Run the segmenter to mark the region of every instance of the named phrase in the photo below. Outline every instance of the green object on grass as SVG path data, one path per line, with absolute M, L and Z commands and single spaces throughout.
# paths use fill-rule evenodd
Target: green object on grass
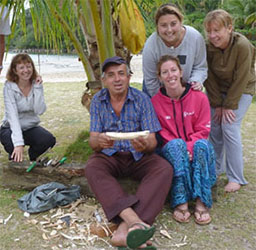
M 127 246 L 132 249 L 137 248 L 148 241 L 154 234 L 155 232 L 155 228 L 154 226 L 150 227 L 147 227 L 145 224 L 141 223 L 134 223 L 134 224 L 130 226 L 130 228 L 134 227 L 136 225 L 140 226 L 141 228 L 130 231 L 127 236 Z
M 26 172 L 30 172 L 36 165 L 37 162 L 35 160 L 29 167 L 26 171 Z
M 67 159 L 67 157 L 63 157 L 59 162 L 59 164 L 63 164 Z
M 157 248 L 156 247 L 151 245 L 150 247 L 149 245 L 143 248 L 136 248 L 122 247 L 118 247 L 118 250 L 130 250 L 134 249 L 143 250 L 157 250 Z

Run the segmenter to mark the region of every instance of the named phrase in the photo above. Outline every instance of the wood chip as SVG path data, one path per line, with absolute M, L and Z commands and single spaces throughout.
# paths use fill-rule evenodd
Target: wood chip
M 44 233 L 43 232 L 42 237 L 44 240 L 48 240 L 48 238 L 46 234 Z
M 50 236 L 55 236 L 57 234 L 57 230 L 52 230 L 50 234 Z
M 34 219 L 30 220 L 29 219 L 29 223 L 33 224 L 34 225 L 38 224 L 38 220 Z
M 30 217 L 30 213 L 26 212 L 25 211 L 23 215 L 25 215 L 23 216 L 27 218 Z
M 172 238 L 166 230 L 160 230 L 160 234 L 164 236 L 169 239 L 173 239 Z
M 12 214 L 11 214 L 5 219 L 4 220 L 3 224 L 7 224 L 8 221 L 12 218 Z

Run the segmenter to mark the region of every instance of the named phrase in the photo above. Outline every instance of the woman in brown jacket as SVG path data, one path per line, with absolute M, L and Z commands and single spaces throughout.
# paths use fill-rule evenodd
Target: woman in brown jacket
M 255 47 L 251 44 L 247 38 L 240 34 L 233 31 L 232 19 L 229 13 L 223 10 L 219 9 L 208 13 L 204 21 L 204 26 L 206 34 L 208 40 L 207 47 L 208 75 L 205 85 L 210 102 L 211 107 L 212 123 L 210 138 L 216 153 L 216 168 L 217 174 L 221 174 L 226 168 L 226 172 L 228 179 L 228 183 L 225 187 L 225 192 L 234 192 L 240 189 L 241 185 L 248 184 L 243 174 L 243 158 L 241 136 L 240 127 L 243 119 L 252 101 L 253 94 L 255 93 L 255 84 L 256 80 L 255 71 Z

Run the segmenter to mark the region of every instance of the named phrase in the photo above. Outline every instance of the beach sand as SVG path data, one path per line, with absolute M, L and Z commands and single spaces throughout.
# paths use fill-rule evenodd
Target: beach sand
M 37 70 L 42 77 L 44 82 L 76 82 L 87 81 L 87 79 L 82 63 L 78 60 L 76 56 L 71 56 L 43 55 L 37 56 L 39 55 L 31 55 L 34 62 Z M 142 55 L 134 55 L 131 61 L 131 69 L 133 73 L 131 80 L 131 82 L 135 82 L 142 83 L 143 74 L 142 73 Z M 1 73 L 0 78 L 0 83 L 4 82 L 6 78 L 5 77 L 12 58 L 14 54 L 9 53 L 6 60 L 4 60 L 4 68 Z

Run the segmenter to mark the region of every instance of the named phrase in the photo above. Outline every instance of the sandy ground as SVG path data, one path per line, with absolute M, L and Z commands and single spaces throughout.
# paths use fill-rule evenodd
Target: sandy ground
M 84 69 L 81 62 L 79 62 L 76 56 L 71 56 L 43 55 L 37 56 L 39 55 L 31 55 L 32 58 L 38 71 L 42 75 L 44 82 L 75 82 L 86 81 L 87 79 Z M 131 69 L 133 73 L 131 80 L 133 82 L 138 82 L 142 83 L 142 76 L 143 78 L 142 69 L 142 55 L 138 55 L 132 57 L 131 64 Z M 4 82 L 6 73 L 9 66 L 12 58 L 14 54 L 9 53 L 7 58 L 4 62 L 4 68 L 0 76 L 0 82 Z

